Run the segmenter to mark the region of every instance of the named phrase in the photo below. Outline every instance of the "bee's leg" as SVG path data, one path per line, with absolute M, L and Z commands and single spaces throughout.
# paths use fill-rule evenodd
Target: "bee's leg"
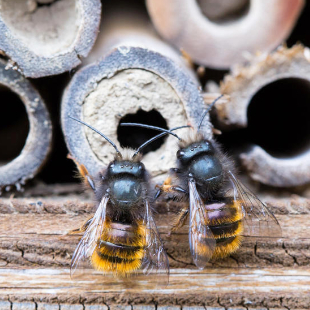
M 91 221 L 93 217 L 92 217 L 88 219 L 87 219 L 80 228 L 76 229 L 74 229 L 68 232 L 68 234 L 75 234 L 83 232 L 85 232 L 91 222 Z
M 182 208 L 178 216 L 173 224 L 172 228 L 169 234 L 169 235 L 173 232 L 177 230 L 182 227 L 185 223 L 186 220 L 189 213 L 189 211 L 188 204 L 186 207 Z
M 164 192 L 168 193 L 169 192 L 179 192 L 184 194 L 188 194 L 186 190 L 185 190 L 179 186 L 173 186 L 171 183 L 171 177 L 168 177 L 164 182 L 162 186 L 156 185 L 156 188 L 158 188 L 158 190 L 155 195 L 155 200 Z
M 95 185 L 93 180 L 90 175 L 89 175 L 87 170 L 85 166 L 84 165 L 79 163 L 76 159 L 71 156 L 71 154 L 68 154 L 67 157 L 68 158 L 72 160 L 73 160 L 77 167 L 80 175 L 84 181 L 84 182 L 86 185 L 91 187 L 94 192 L 95 190 Z
M 167 177 L 162 186 L 158 185 L 158 184 L 154 187 L 158 189 L 158 190 L 155 195 L 154 199 L 156 200 L 163 192 L 167 192 L 167 187 L 170 187 L 171 185 L 171 177 Z
M 169 190 L 170 192 L 175 191 L 186 194 L 188 194 L 188 192 L 179 186 L 171 186 Z

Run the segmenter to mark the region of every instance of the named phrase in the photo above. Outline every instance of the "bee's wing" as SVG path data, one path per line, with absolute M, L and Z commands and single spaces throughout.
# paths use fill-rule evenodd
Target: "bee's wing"
M 234 191 L 234 198 L 241 201 L 242 211 L 244 215 L 244 220 L 245 228 L 244 233 L 253 236 L 262 236 L 281 237 L 282 233 L 281 228 L 278 221 L 274 215 L 261 200 L 244 185 L 235 177 L 231 171 L 229 171 L 229 177 L 233 185 Z
M 142 269 L 143 267 L 143 273 L 148 274 L 154 272 L 163 274 L 165 278 L 164 282 L 168 282 L 169 276 L 169 263 L 167 255 L 165 251 L 155 223 L 152 215 L 152 211 L 150 207 L 149 202 L 145 199 L 145 209 L 146 207 L 144 223 L 146 230 L 146 239 L 145 256 L 144 254 Z
M 109 199 L 107 196 L 104 196 L 100 203 L 94 216 L 88 226 L 84 234 L 74 252 L 73 256 L 72 256 L 70 273 L 71 277 L 75 272 L 78 267 L 79 267 L 80 263 L 88 259 L 93 253 L 96 247 L 98 239 L 99 239 L 102 233 L 103 228 L 105 221 L 106 213 L 106 209 L 107 203 Z
M 207 211 L 203 202 L 200 197 L 194 180 L 189 180 L 190 211 L 189 241 L 190 249 L 193 260 L 195 264 L 198 268 L 203 269 L 211 258 L 215 250 L 216 244 L 215 239 L 211 230 L 208 226 L 209 220 Z

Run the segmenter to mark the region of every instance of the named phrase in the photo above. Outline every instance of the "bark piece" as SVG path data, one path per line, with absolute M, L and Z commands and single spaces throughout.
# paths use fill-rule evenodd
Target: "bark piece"
M 168 2 L 164 0 L 148 0 L 147 5 L 148 11 L 157 30 L 163 37 L 177 47 L 183 49 L 190 55 L 193 60 L 199 64 L 218 69 L 226 69 L 237 62 L 245 62 L 244 53 L 253 53 L 259 50 L 265 52 L 270 51 L 286 39 L 290 33 L 304 5 L 304 0 L 297 1 L 293 0 L 287 1 L 275 0 L 267 2 L 258 0 L 251 0 L 248 11 L 245 16 L 241 16 L 235 20 L 224 23 L 214 23 L 203 15 L 204 4 L 201 9 L 198 1 L 180 0 L 173 0 Z M 210 0 L 199 0 L 203 3 Z
M 66 0 L 56 1 L 38 6 L 36 1 L 0 0 L 0 49 L 18 65 L 18 70 L 28 77 L 36 78 L 46 76 L 59 74 L 72 69 L 81 63 L 81 57 L 86 57 L 93 45 L 96 38 L 100 21 L 101 11 L 101 2 L 98 0 Z
M 19 156 L 3 166 L 0 166 L 0 192 L 4 190 L 9 191 L 11 186 L 15 186 L 17 190 L 21 190 L 22 185 L 28 180 L 33 178 L 41 169 L 45 162 L 51 147 L 52 131 L 52 127 L 49 114 L 42 99 L 39 94 L 30 83 L 30 82 L 19 73 L 10 69 L 7 64 L 0 60 L 0 84 L 8 88 L 19 96 L 25 107 L 28 116 L 30 127 L 29 133 L 24 147 Z

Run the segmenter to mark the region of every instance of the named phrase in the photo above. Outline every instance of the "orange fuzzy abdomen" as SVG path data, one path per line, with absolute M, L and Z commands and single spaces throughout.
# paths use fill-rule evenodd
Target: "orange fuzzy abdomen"
M 212 232 L 216 240 L 216 247 L 215 251 L 212 256 L 214 259 L 221 258 L 228 256 L 234 252 L 240 247 L 242 240 L 243 224 L 242 220 L 244 216 L 242 209 L 241 202 L 236 200 L 230 199 L 226 199 L 225 202 L 216 204 L 206 205 L 208 211 L 208 215 L 209 221 L 208 225 Z
M 144 254 L 145 242 L 145 227 L 142 225 L 127 225 L 119 223 L 107 223 L 103 232 L 91 259 L 92 264 L 95 269 L 106 272 L 110 271 L 118 274 L 119 275 L 127 275 L 137 270 L 141 267 Z

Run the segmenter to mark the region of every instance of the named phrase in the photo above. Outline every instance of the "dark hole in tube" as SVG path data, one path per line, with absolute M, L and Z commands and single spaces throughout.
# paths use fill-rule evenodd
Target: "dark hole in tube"
M 224 0 L 196 0 L 199 7 L 202 13 L 210 20 L 216 23 L 222 23 L 233 22 L 234 20 L 238 20 L 247 14 L 249 10 L 250 6 L 250 0 L 228 0 L 230 1 Z
M 260 146 L 271 155 L 278 158 L 288 158 L 301 154 L 309 148 L 310 144 L 310 82 L 306 80 L 297 78 L 285 78 L 269 84 L 259 90 L 253 97 L 249 104 L 247 113 L 248 127 L 243 129 L 239 129 L 224 133 L 216 138 L 218 139 L 230 153 L 239 152 L 247 145 L 255 144 Z
M 40 7 L 48 7 L 55 3 L 55 2 L 59 2 L 62 0 L 52 0 L 48 1 L 37 1 L 37 5 L 38 9 Z
M 117 135 L 119 143 L 124 147 L 129 147 L 135 149 L 154 136 L 160 133 L 159 131 L 138 127 L 124 127 L 118 126 L 117 131 Z M 151 125 L 160 127 L 168 130 L 167 124 L 165 120 L 159 112 L 154 109 L 148 112 L 140 109 L 136 114 L 128 114 L 121 119 L 119 123 L 129 123 L 127 122 L 135 123 L 139 123 Z M 164 142 L 166 138 L 166 136 L 157 140 L 145 147 L 142 151 L 143 154 L 159 149 Z
M 17 94 L 13 92 L 8 88 L 0 85 L 0 103 L 1 107 L 0 120 L 0 166 L 4 165 L 12 160 L 18 156 L 23 148 L 25 144 L 29 131 L 29 122 L 25 107 L 23 103 Z
M 253 143 L 257 144 L 274 156 L 279 157 L 293 156 L 301 153 L 309 147 L 310 133 L 310 123 L 309 119 L 310 113 L 310 82 L 299 78 L 285 78 L 267 85 L 260 90 L 256 94 L 252 99 L 248 108 L 248 128 L 249 134 Z

